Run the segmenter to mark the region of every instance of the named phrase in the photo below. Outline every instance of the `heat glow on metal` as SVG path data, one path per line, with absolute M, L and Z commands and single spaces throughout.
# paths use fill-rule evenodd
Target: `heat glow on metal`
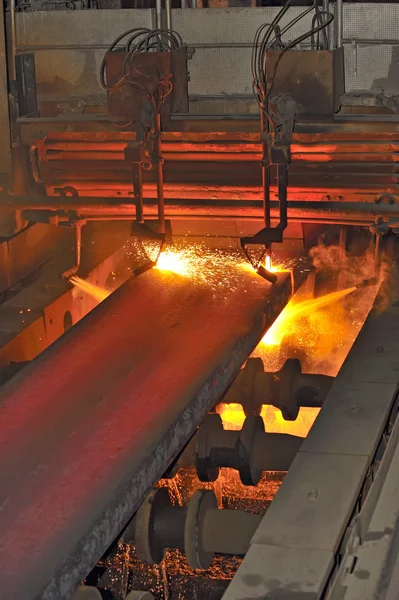
M 266 431 L 270 433 L 287 433 L 301 437 L 306 437 L 320 409 L 316 408 L 301 408 L 298 416 L 295 421 L 288 421 L 284 420 L 281 411 L 271 406 L 263 405 L 261 415 L 265 424 Z M 240 430 L 244 424 L 245 414 L 240 404 L 221 405 L 221 415 L 225 429 L 232 430 Z
M 300 358 L 304 373 L 318 373 L 335 376 L 339 370 L 365 319 L 375 295 L 375 288 L 363 289 L 361 297 L 355 293 L 357 286 L 350 287 L 314 299 L 304 292 L 295 295 L 278 317 L 252 355 L 262 358 L 266 371 L 279 371 L 287 358 Z M 263 406 L 261 414 L 265 424 L 266 431 L 273 433 L 285 433 L 306 437 L 320 409 L 316 408 L 301 408 L 295 422 L 285 421 L 280 411 L 272 406 Z M 241 429 L 245 416 L 240 404 L 221 405 L 221 414 L 225 429 Z

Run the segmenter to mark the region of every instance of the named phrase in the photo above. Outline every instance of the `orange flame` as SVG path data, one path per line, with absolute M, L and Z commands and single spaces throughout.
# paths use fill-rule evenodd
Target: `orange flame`
M 190 275 L 192 272 L 193 266 L 188 259 L 182 252 L 178 252 L 168 249 L 160 253 L 157 261 L 156 268 L 162 271 L 173 272 L 173 273 L 181 275 L 185 277 Z
M 267 346 L 275 346 L 280 345 L 287 330 L 288 323 L 301 316 L 306 316 L 343 298 L 358 289 L 354 286 L 344 290 L 340 290 L 317 298 L 303 301 L 298 304 L 295 300 L 291 300 L 280 314 L 276 320 L 266 333 L 261 343 Z
M 70 282 L 76 287 L 80 289 L 84 292 L 88 294 L 92 297 L 99 302 L 101 302 L 109 296 L 111 292 L 101 287 L 84 280 L 76 276 L 70 277 Z

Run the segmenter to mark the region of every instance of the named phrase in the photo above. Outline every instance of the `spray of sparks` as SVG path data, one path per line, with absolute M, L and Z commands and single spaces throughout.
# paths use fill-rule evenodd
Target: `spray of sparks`
M 340 301 L 355 291 L 357 287 L 353 287 L 319 297 L 300 301 L 296 298 L 290 301 L 263 338 L 253 355 L 261 357 L 267 370 L 277 371 L 287 357 L 298 357 L 296 343 L 298 347 L 303 343 L 305 350 L 305 355 L 309 358 L 321 362 L 325 356 L 330 358 L 332 347 L 322 343 L 321 335 L 325 332 L 329 333 L 333 323 L 337 316 L 340 323 L 339 329 L 335 329 L 336 337 L 332 336 L 332 345 L 339 344 L 338 336 L 344 336 L 348 329 L 348 321 L 344 316 L 343 307 L 339 305 Z M 302 437 L 306 437 L 320 410 L 316 408 L 301 408 L 296 421 L 286 421 L 283 417 L 281 411 L 272 406 L 264 405 L 261 412 L 266 431 L 273 433 L 287 433 Z M 222 404 L 219 408 L 226 429 L 241 429 L 245 419 L 245 415 L 241 405 L 233 404 L 228 405 Z M 292 354 L 286 355 L 281 346 L 287 334 L 294 341 L 291 350 Z M 320 368 L 315 368 L 314 372 L 320 372 Z M 343 359 L 338 358 L 341 365 Z
M 242 284 L 244 276 L 248 283 L 249 274 L 254 285 L 265 285 L 250 264 L 244 260 L 239 250 L 229 250 L 211 249 L 202 244 L 174 244 L 167 247 L 157 256 L 160 247 L 147 241 L 145 247 L 145 253 L 150 260 L 156 261 L 155 269 L 166 273 L 173 273 L 191 280 L 194 285 L 203 285 L 213 290 L 220 297 L 239 288 Z
M 101 302 L 109 296 L 111 292 L 101 287 L 80 278 L 81 277 L 74 276 L 70 278 L 70 282 L 76 287 L 82 291 L 86 293 L 99 302 Z
M 355 285 L 352 287 L 325 295 L 318 298 L 306 300 L 298 303 L 294 300 L 290 301 L 273 324 L 266 333 L 261 343 L 267 346 L 275 346 L 280 345 L 289 326 L 289 322 L 292 322 L 302 316 L 306 316 L 329 305 L 337 302 L 357 289 Z
M 360 330 L 374 300 L 377 287 L 363 288 L 360 295 L 355 293 L 357 288 L 354 284 L 370 276 L 373 265 L 367 254 L 360 260 L 353 261 L 339 248 L 325 248 L 321 246 L 314 249 L 314 262 L 321 271 L 327 268 L 337 270 L 340 274 L 340 279 L 346 288 L 314 299 L 306 282 L 285 308 L 254 351 L 253 356 L 262 358 L 265 370 L 274 372 L 280 370 L 287 358 L 299 358 L 304 372 L 336 376 Z M 280 411 L 272 406 L 263 406 L 261 414 L 265 423 L 266 430 L 270 432 L 285 433 L 306 437 L 320 409 L 316 408 L 301 408 L 295 422 L 285 421 Z M 241 429 L 245 416 L 241 405 L 220 405 L 219 409 L 226 429 Z M 272 271 L 274 266 L 266 259 L 265 267 Z

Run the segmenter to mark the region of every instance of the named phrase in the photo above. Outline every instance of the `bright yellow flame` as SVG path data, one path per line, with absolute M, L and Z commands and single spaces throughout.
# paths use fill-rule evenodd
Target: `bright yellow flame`
M 298 303 L 293 300 L 290 301 L 264 336 L 261 343 L 268 346 L 276 346 L 280 345 L 287 330 L 288 324 L 299 317 L 308 315 L 337 301 L 343 298 L 357 289 L 356 286 L 328 294 L 317 298 L 303 301 Z
M 162 271 L 166 271 L 175 273 L 181 275 L 185 277 L 189 276 L 192 272 L 193 267 L 187 257 L 181 252 L 177 252 L 169 249 L 160 253 L 156 266 L 156 268 Z
M 272 433 L 286 433 L 302 437 L 306 437 L 316 418 L 320 410 L 319 408 L 300 408 L 299 415 L 295 421 L 285 421 L 280 410 L 272 406 L 264 405 L 262 408 L 261 415 L 264 422 L 266 431 Z M 245 419 L 245 415 L 241 405 L 237 404 L 222 404 L 219 408 L 223 423 L 225 429 L 234 430 L 241 430 Z
M 272 257 L 270 255 L 266 255 L 264 261 L 264 265 L 266 269 L 270 272 L 276 273 L 280 273 L 289 272 L 290 270 L 288 267 L 280 263 L 273 261 L 272 262 Z
M 84 280 L 76 276 L 70 277 L 70 282 L 75 286 L 91 296 L 100 303 L 109 296 L 111 292 L 101 287 Z
M 237 249 L 227 250 L 211 249 L 202 244 L 194 244 L 176 243 L 166 248 L 158 257 L 159 245 L 147 241 L 144 247 L 147 258 L 157 263 L 155 268 L 165 273 L 174 273 L 191 280 L 196 285 L 205 285 L 210 288 L 221 298 L 243 286 L 248 284 L 248 275 L 251 275 L 251 285 L 259 285 L 259 279 L 251 265 L 243 262 L 242 255 Z

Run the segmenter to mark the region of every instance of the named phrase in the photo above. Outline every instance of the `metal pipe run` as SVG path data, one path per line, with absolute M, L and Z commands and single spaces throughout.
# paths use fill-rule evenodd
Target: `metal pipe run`
M 342 48 L 343 44 L 343 0 L 336 0 L 336 8 L 335 6 L 336 11 L 335 20 L 336 40 L 336 44 L 337 48 Z
M 134 215 L 135 209 L 130 199 L 126 199 L 126 205 L 123 198 L 69 197 L 46 196 L 40 197 L 11 196 L 4 194 L 0 194 L 0 205 L 5 213 L 7 207 L 22 210 L 30 209 L 39 210 L 64 211 L 74 211 L 82 213 L 100 214 L 115 213 Z M 357 218 L 364 217 L 373 219 L 386 216 L 399 217 L 399 203 L 354 202 L 334 201 L 298 201 L 292 200 L 287 202 L 288 210 L 288 216 L 307 216 L 328 217 L 332 215 L 347 219 L 352 216 Z M 195 209 L 199 212 L 205 212 L 210 209 L 218 209 L 221 214 L 229 212 L 233 209 L 236 214 L 241 210 L 255 212 L 259 216 L 263 206 L 262 200 L 236 200 L 182 199 L 178 201 L 169 198 L 165 204 L 166 209 L 183 212 L 189 212 Z M 155 198 L 146 198 L 145 203 L 145 210 L 150 211 L 159 201 Z M 277 216 L 278 202 L 274 200 L 270 202 L 272 211 Z
M 16 73 L 16 60 L 15 62 L 17 44 L 16 37 L 16 0 L 10 0 L 9 6 L 10 14 L 10 60 L 9 64 L 10 74 L 10 81 L 16 81 L 17 76 Z
M 162 0 L 156 0 L 156 29 L 162 29 Z
M 166 23 L 166 28 L 168 32 L 172 32 L 172 15 L 171 4 L 171 0 L 165 0 Z M 169 39 L 169 45 L 171 48 L 171 42 Z
M 251 273 L 243 272 L 236 287 L 223 294 L 223 303 L 213 290 L 192 283 L 190 279 L 153 269 L 139 277 L 130 279 L 11 380 L 0 391 L 1 418 L 0 439 L 0 563 L 2 567 L 2 595 L 9 600 L 28 598 L 69 600 L 80 583 L 127 524 L 152 486 L 162 475 L 200 423 L 226 390 L 271 323 L 286 304 L 291 294 L 290 275 L 280 274 L 277 285 L 271 286 Z
M 74 198 L 45 197 L 31 198 L 0 195 L 0 203 L 5 213 L 8 207 L 24 211 L 22 216 L 27 220 L 40 221 L 39 215 L 33 211 L 47 211 L 47 218 L 65 220 L 66 214 L 62 213 L 75 212 L 82 219 L 107 216 L 113 219 L 126 216 L 135 218 L 135 207 L 128 200 L 122 205 L 123 199 L 115 199 L 79 198 L 79 202 Z M 350 224 L 371 224 L 379 217 L 399 218 L 399 203 L 351 202 L 320 201 L 287 201 L 287 215 L 289 219 L 307 220 L 310 222 Z M 255 200 L 175 200 L 167 199 L 166 203 L 161 196 L 159 199 L 145 199 L 145 217 L 152 217 L 159 213 L 168 219 L 175 218 L 199 218 L 203 217 L 253 219 L 259 218 L 262 214 L 263 201 Z M 278 202 L 270 202 L 272 219 L 279 216 Z

